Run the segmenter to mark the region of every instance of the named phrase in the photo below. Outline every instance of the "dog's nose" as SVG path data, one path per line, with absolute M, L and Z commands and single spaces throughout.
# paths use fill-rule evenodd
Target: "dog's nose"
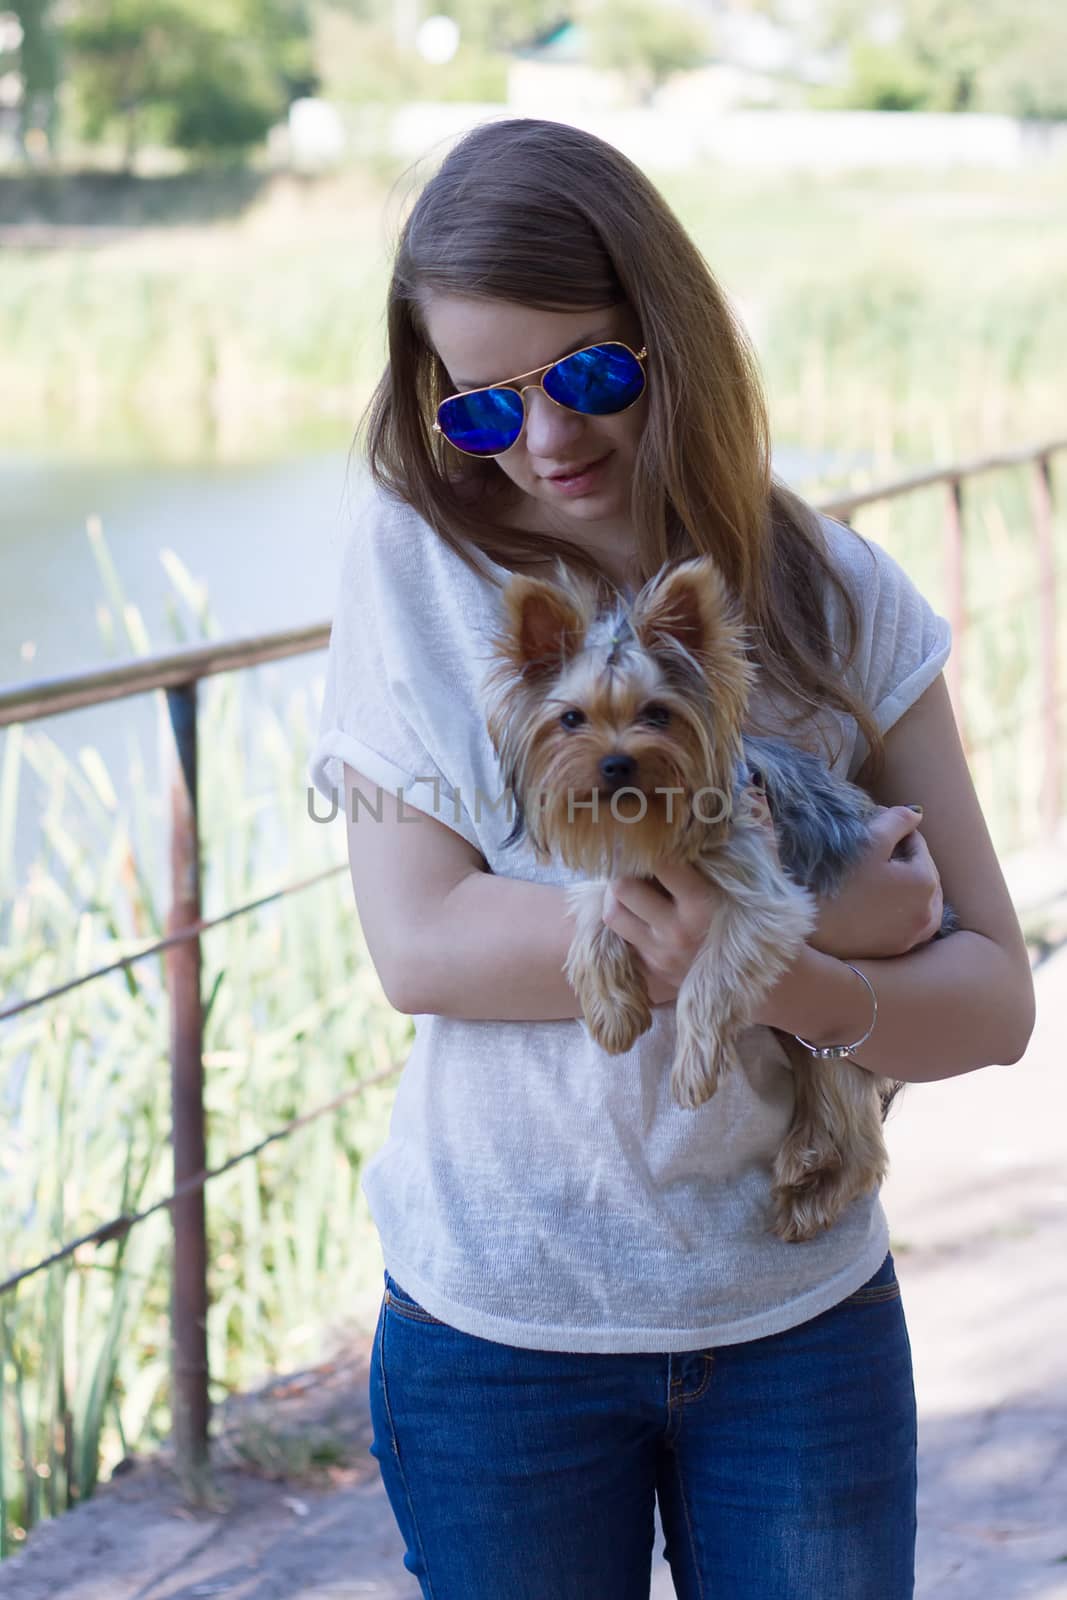
M 605 782 L 614 790 L 629 784 L 635 775 L 637 768 L 636 760 L 629 755 L 616 753 L 600 759 L 599 768 L 600 773 Z

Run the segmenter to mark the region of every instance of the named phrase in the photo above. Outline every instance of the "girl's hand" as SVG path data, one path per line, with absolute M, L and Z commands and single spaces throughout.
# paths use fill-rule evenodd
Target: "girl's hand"
M 658 878 L 619 877 L 607 888 L 603 922 L 636 949 L 644 972 L 651 1005 L 672 1002 L 701 945 L 711 917 L 716 890 L 692 866 L 662 866 Z
M 702 946 L 720 891 L 691 866 L 663 863 L 652 880 L 626 876 L 615 880 L 608 890 L 603 922 L 636 949 L 645 973 L 650 1003 L 656 1005 L 672 1002 Z M 748 791 L 753 807 L 747 813 L 767 831 L 768 847 L 777 852 L 769 813 L 758 791 Z
M 939 930 L 944 907 L 939 873 L 918 828 L 922 817 L 907 806 L 879 807 L 872 821 L 870 843 L 834 898 L 817 897 L 818 922 L 807 942 L 824 953 L 841 958 L 884 958 L 903 954 L 929 940 Z M 654 1005 L 672 1002 L 702 945 L 719 892 L 691 866 L 664 864 L 653 879 L 618 878 L 609 890 L 603 921 L 636 949 L 645 973 L 650 1002 Z M 758 792 L 751 791 L 752 815 L 765 827 L 769 849 L 778 854 L 770 814 L 760 809 Z
M 907 806 L 879 807 L 873 819 L 869 847 L 852 869 L 835 898 L 818 898 L 818 923 L 807 942 L 824 953 L 843 959 L 895 957 L 928 941 L 941 928 L 943 897 L 939 874 L 919 829 L 922 816 Z

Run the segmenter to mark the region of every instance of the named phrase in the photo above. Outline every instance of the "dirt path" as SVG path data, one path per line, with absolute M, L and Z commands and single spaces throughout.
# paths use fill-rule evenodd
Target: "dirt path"
M 1036 969 L 1040 1020 L 1025 1061 L 905 1090 L 886 1127 L 894 1166 L 884 1194 L 914 1353 L 920 1419 L 920 1527 L 916 1600 L 1067 1600 L 1067 1083 L 1061 1017 L 1067 998 L 1067 944 Z M 217 1479 L 228 1504 L 214 1512 L 186 1513 L 160 1463 L 148 1463 L 104 1487 L 93 1501 L 35 1532 L 23 1554 L 0 1567 L 0 1595 L 11 1600 L 262 1600 L 418 1600 L 418 1585 L 402 1566 L 403 1548 L 368 1448 L 364 1351 L 342 1366 L 281 1381 L 234 1416 L 233 1436 L 256 1442 L 261 1457 L 272 1439 L 280 1462 L 323 1441 L 320 1485 L 298 1478 L 272 1483 L 227 1466 Z M 673 1600 L 658 1523 L 652 1600 Z

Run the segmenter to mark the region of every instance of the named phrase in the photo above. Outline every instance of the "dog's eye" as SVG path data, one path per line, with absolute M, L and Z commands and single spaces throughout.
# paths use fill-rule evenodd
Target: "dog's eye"
M 658 703 L 649 703 L 640 714 L 640 720 L 656 727 L 665 727 L 670 722 L 670 713 L 668 708 Z
M 585 714 L 581 711 L 574 708 L 570 708 L 561 714 L 560 721 L 563 726 L 569 729 L 573 729 L 583 724 L 586 720 Z

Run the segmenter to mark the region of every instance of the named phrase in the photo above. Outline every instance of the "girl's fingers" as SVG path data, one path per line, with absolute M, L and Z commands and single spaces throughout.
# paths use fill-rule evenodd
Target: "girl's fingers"
M 689 863 L 674 863 L 665 861 L 656 864 L 656 872 L 655 883 L 661 885 L 662 891 L 661 898 L 683 898 L 696 895 L 702 890 L 706 890 L 707 882 Z M 640 884 L 642 880 L 632 879 L 619 880 L 628 884 Z
M 617 903 L 613 909 L 606 909 L 603 918 L 604 923 L 644 955 L 646 950 L 650 930 L 647 924 L 623 905 Z
M 650 925 L 662 920 L 665 914 L 670 912 L 673 906 L 671 895 L 654 882 L 633 877 L 623 877 L 613 881 L 609 895 L 620 905 Z
M 916 811 L 905 804 L 882 809 L 874 818 L 870 826 L 870 834 L 884 849 L 887 845 L 891 852 L 899 842 L 921 826 L 922 818 L 922 810 Z

